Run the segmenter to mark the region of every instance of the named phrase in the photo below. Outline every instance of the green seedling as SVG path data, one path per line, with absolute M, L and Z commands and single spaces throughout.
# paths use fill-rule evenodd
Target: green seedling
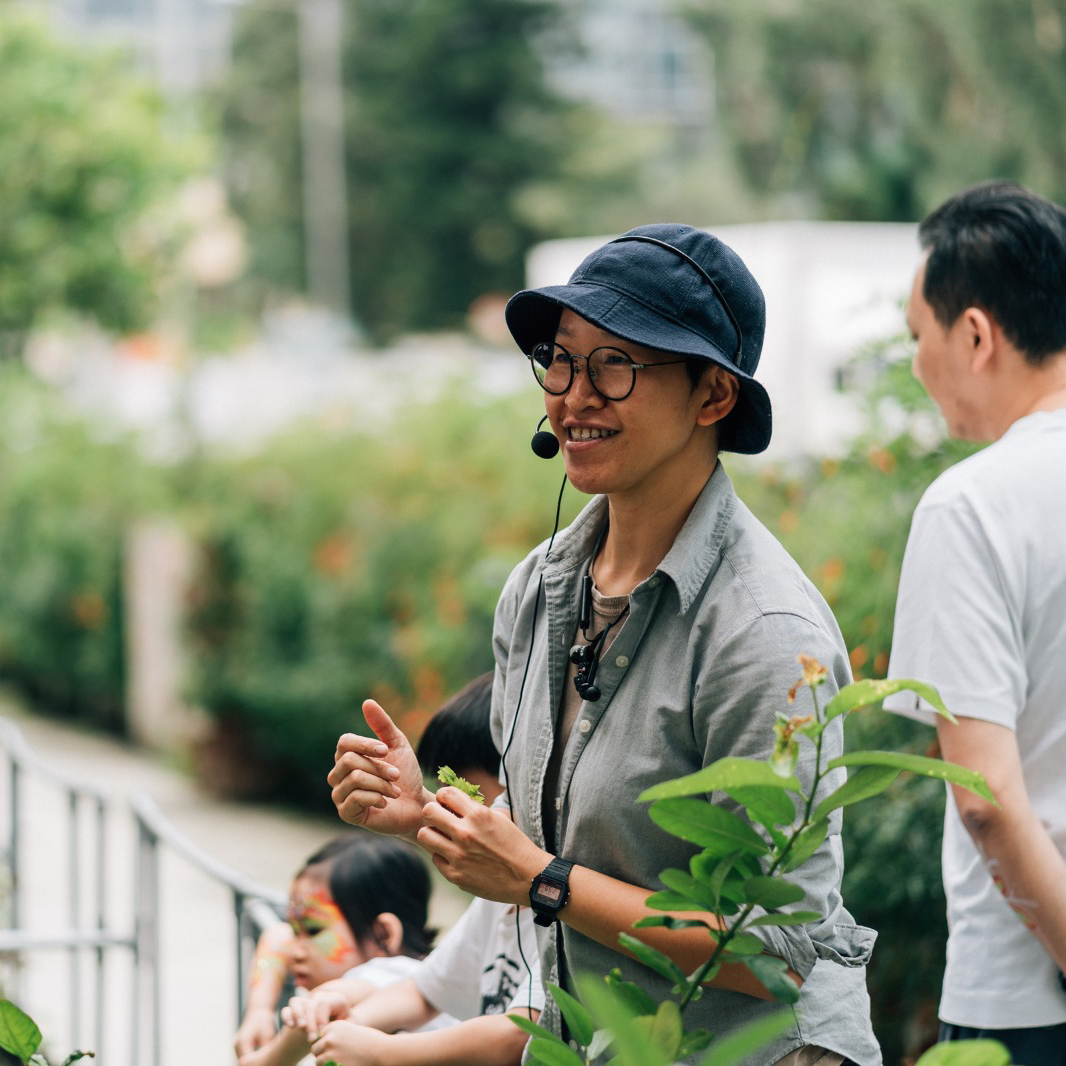
M 484 803 L 484 798 L 480 791 L 479 786 L 473 784 L 457 774 L 448 766 L 440 766 L 438 770 L 438 779 L 442 785 L 456 787 L 479 803 Z

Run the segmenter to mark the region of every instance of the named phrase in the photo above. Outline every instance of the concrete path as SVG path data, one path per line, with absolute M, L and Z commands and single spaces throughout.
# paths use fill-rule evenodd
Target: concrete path
M 134 833 L 127 800 L 135 792 L 148 793 L 178 830 L 202 851 L 263 886 L 285 893 L 292 874 L 311 851 L 343 828 L 339 821 L 255 805 L 221 802 L 204 795 L 186 775 L 157 756 L 52 720 L 30 715 L 20 703 L 0 693 L 0 714 L 16 723 L 36 756 L 53 772 L 78 783 L 92 784 L 106 793 L 110 810 L 107 842 L 108 920 L 124 932 L 132 927 Z M 236 1004 L 236 935 L 230 893 L 180 857 L 163 850 L 160 869 L 162 1016 L 162 1066 L 232 1066 Z M 70 902 L 66 810 L 57 790 L 31 779 L 26 782 L 21 822 L 23 838 L 23 925 L 36 931 L 67 927 Z M 60 1062 L 73 1047 L 92 1049 L 91 1003 L 79 1032 L 71 1031 L 70 962 L 64 951 L 33 952 L 17 978 L 17 999 L 44 1031 L 49 1056 Z M 103 1066 L 146 1066 L 131 1060 L 131 976 L 124 956 L 107 965 L 104 1041 L 96 1060 Z M 465 905 L 465 897 L 435 874 L 432 919 L 439 929 L 449 928 Z M 8 825 L 10 804 L 6 790 L 0 797 L 0 824 Z M 76 833 L 84 850 L 92 846 L 89 823 Z

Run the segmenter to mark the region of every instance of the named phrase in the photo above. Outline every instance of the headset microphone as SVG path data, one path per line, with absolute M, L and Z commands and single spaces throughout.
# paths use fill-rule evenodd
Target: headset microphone
M 547 414 L 541 418 L 531 442 L 532 451 L 540 458 L 551 459 L 559 453 L 559 443 L 557 437 L 551 432 L 539 429 L 547 419 Z

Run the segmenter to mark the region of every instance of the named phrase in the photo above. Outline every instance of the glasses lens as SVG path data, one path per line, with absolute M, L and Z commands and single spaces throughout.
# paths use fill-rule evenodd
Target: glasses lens
M 537 380 L 546 391 L 557 395 L 566 392 L 570 385 L 572 377 L 572 357 L 558 346 L 546 343 L 542 343 L 535 346 L 530 354 L 530 361 Z
M 601 347 L 594 350 L 588 357 L 589 372 L 596 390 L 607 399 L 618 400 L 626 398 L 632 390 L 635 382 L 635 373 L 633 361 L 625 352 L 611 347 Z

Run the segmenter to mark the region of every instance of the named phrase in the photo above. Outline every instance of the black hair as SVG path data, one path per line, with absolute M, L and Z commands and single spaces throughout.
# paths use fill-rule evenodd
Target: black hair
M 417 759 L 425 775 L 435 777 L 439 767 L 447 765 L 458 772 L 464 769 L 479 769 L 495 777 L 499 772 L 500 758 L 492 739 L 490 726 L 493 673 L 489 672 L 475 678 L 439 708 L 428 724 L 417 746 Z
M 919 225 L 919 242 L 928 252 L 922 293 L 942 327 L 950 328 L 967 307 L 977 306 L 992 316 L 1029 363 L 1038 367 L 1047 357 L 1066 348 L 1066 210 L 1011 181 L 989 181 L 964 189 L 932 212 Z
M 427 927 L 431 882 L 426 866 L 415 849 L 401 840 L 362 832 L 332 839 L 308 858 L 297 876 L 307 873 L 312 867 L 326 865 L 322 880 L 327 880 L 330 894 L 348 925 L 358 946 L 374 941 L 383 951 L 385 946 L 373 928 L 379 914 L 386 912 L 396 915 L 402 926 L 401 954 L 420 959 L 431 951 L 435 932 Z

